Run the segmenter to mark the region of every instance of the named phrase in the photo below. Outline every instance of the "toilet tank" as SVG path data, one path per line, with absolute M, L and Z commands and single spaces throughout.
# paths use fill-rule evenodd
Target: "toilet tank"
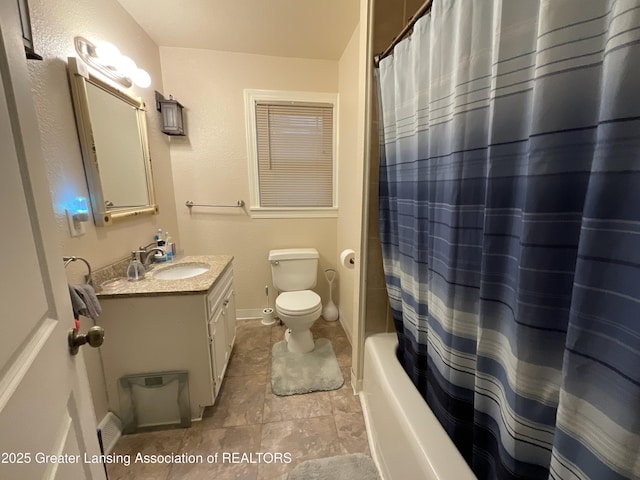
M 289 291 L 306 290 L 315 287 L 317 279 L 317 273 L 319 253 L 315 248 L 296 248 L 292 249 L 285 249 L 271 250 L 269 254 L 269 259 L 271 266 L 273 286 L 280 291 Z

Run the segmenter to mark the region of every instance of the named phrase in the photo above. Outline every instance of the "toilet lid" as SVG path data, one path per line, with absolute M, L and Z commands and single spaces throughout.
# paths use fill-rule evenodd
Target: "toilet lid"
M 278 311 L 284 314 L 293 315 L 303 315 L 312 312 L 321 306 L 321 299 L 319 295 L 310 290 L 304 290 L 302 291 L 282 292 L 276 299 L 276 306 Z

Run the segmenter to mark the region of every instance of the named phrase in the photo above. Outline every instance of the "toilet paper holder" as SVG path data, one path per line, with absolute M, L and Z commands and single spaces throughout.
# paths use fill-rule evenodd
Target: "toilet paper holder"
M 350 249 L 344 249 L 340 254 L 340 264 L 344 267 L 348 268 L 352 268 L 355 264 L 355 256 L 356 252 L 354 250 Z

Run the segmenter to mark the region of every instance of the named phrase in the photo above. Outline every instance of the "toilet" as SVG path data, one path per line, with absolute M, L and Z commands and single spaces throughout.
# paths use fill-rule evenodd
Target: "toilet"
M 314 322 L 320 317 L 322 310 L 321 296 L 311 290 L 316 284 L 319 253 L 315 248 L 272 249 L 269 253 L 269 259 L 271 266 L 273 286 L 279 293 L 275 301 L 276 313 L 288 328 L 286 339 L 289 351 L 296 353 L 308 353 L 314 349 L 314 341 L 310 329 Z

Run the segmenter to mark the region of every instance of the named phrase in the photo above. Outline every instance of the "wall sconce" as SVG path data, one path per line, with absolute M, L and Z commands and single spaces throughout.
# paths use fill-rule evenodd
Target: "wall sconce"
M 70 233 L 72 237 L 80 236 L 86 233 L 84 223 L 88 222 L 89 218 L 89 213 L 87 203 L 87 199 L 84 197 L 76 197 L 69 205 L 65 211 L 67 218 Z
M 95 45 L 85 38 L 77 36 L 74 40 L 76 51 L 81 59 L 87 64 L 108 78 L 127 88 L 135 85 L 142 88 L 148 88 L 151 84 L 151 77 L 145 70 L 138 68 L 132 59 L 121 54 L 117 47 L 107 42 L 101 42 Z
M 165 99 L 163 95 L 156 91 L 155 94 L 157 110 L 161 112 L 162 116 L 162 132 L 168 135 L 177 136 L 185 136 L 182 111 L 184 107 L 170 96 L 169 99 Z
M 23 42 L 27 59 L 43 60 L 43 57 L 34 52 L 34 46 L 28 2 L 27 0 L 18 0 L 19 15 L 21 23 Z

